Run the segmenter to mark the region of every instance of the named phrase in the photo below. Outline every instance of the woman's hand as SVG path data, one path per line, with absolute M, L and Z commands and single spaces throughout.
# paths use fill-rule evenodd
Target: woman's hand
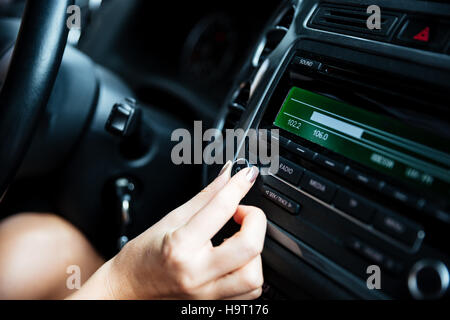
M 230 179 L 232 162 L 228 162 L 215 182 L 187 203 L 172 212 L 151 228 L 125 246 L 119 254 L 107 263 L 75 294 L 70 298 L 91 299 L 101 298 L 110 299 L 255 299 L 261 295 L 263 280 L 261 257 L 266 229 L 266 219 L 264 213 L 258 208 L 238 205 L 252 187 L 259 173 L 256 167 L 243 170 Z M 232 218 L 241 225 L 241 230 L 218 247 L 212 247 L 211 238 Z

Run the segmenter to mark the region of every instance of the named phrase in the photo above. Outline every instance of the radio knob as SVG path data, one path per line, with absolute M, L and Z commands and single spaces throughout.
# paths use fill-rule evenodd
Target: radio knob
M 231 174 L 233 176 L 240 172 L 240 171 L 251 167 L 251 166 L 250 162 L 246 159 L 242 158 L 235 160 L 232 167 Z
M 420 300 L 427 299 L 437 299 L 442 297 L 447 291 L 449 284 L 449 270 L 443 262 L 435 260 L 420 260 L 411 269 L 408 279 L 408 286 L 410 293 L 414 299 Z

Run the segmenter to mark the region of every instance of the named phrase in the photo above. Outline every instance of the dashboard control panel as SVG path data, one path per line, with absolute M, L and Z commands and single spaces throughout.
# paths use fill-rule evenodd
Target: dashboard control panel
M 319 268 L 328 277 L 354 293 L 358 297 L 406 298 L 419 299 L 448 297 L 448 268 L 450 261 L 446 248 L 450 218 L 450 136 L 438 118 L 446 107 L 438 97 L 445 90 L 437 86 L 421 85 L 421 81 L 401 80 L 401 74 L 391 74 L 298 49 L 290 57 L 284 71 L 267 100 L 258 128 L 272 131 L 271 142 L 277 144 L 279 155 L 279 167 L 257 181 L 257 186 L 248 197 L 248 202 L 262 207 L 273 226 L 296 242 L 290 251 L 313 265 L 319 258 L 325 261 Z M 380 269 L 382 287 L 376 293 L 367 286 L 368 270 L 374 266 Z M 305 246 L 314 257 L 306 258 L 298 248 Z M 423 114 L 426 122 L 415 121 L 418 114 Z M 391 86 L 390 81 L 401 81 L 401 85 Z M 350 285 L 348 279 L 357 282 L 361 286 Z M 424 99 L 424 93 L 436 99 Z M 267 137 L 263 142 L 270 148 Z M 415 86 L 426 90 L 412 90 Z

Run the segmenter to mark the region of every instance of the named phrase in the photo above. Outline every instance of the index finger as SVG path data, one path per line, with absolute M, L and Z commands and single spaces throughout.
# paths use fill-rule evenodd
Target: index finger
M 209 185 L 193 198 L 183 205 L 173 211 L 163 219 L 173 227 L 179 227 L 185 224 L 219 192 L 229 181 L 231 178 L 232 161 L 228 161 L 221 171 L 216 179 Z
M 253 186 L 259 173 L 258 168 L 252 167 L 241 171 L 231 179 L 229 183 L 218 192 L 212 200 L 190 219 L 188 223 L 182 227 L 177 232 L 184 234 L 181 236 L 192 240 L 195 245 L 202 245 L 211 239 L 234 215 L 241 201 Z

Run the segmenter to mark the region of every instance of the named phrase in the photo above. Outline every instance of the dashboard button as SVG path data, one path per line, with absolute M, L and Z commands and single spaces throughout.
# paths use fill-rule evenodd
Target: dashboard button
M 402 265 L 379 250 L 355 238 L 351 238 L 346 244 L 355 252 L 362 257 L 381 266 L 391 273 L 398 273 L 402 271 L 403 267 Z
M 444 44 L 450 29 L 449 25 L 442 24 L 429 20 L 410 18 L 405 22 L 397 36 L 397 42 L 416 47 L 422 47 L 428 49 L 444 49 Z
M 279 166 L 278 173 L 276 173 L 277 176 L 288 182 L 297 186 L 303 174 L 304 171 L 305 170 L 292 162 L 284 158 L 280 157 L 279 160 Z
M 369 260 L 378 264 L 378 265 L 382 265 L 385 259 L 385 258 L 384 254 L 373 248 L 367 245 L 361 241 L 357 239 L 351 239 L 348 243 L 349 247 L 352 249 L 361 256 Z
M 366 174 L 354 169 L 351 168 L 347 170 L 345 174 L 351 179 L 362 184 L 374 189 L 378 190 L 380 186 L 380 182 L 372 177 Z
M 115 135 L 122 137 L 128 137 L 135 132 L 137 122 L 141 114 L 140 110 L 133 105 L 125 103 L 119 103 L 114 105 L 112 110 L 110 114 L 105 127 L 107 131 Z
M 382 190 L 382 193 L 404 204 L 414 208 L 418 207 L 418 203 L 419 199 L 416 197 L 394 187 L 389 185 L 385 185 Z
M 290 140 L 284 137 L 276 135 L 271 135 L 272 138 L 276 141 L 278 141 L 279 145 L 284 148 L 287 148 L 290 143 Z
M 280 193 L 269 187 L 265 185 L 263 187 L 263 192 L 264 196 L 284 209 L 293 215 L 297 215 L 299 213 L 300 209 L 300 205 L 297 203 L 291 200 Z
M 288 146 L 291 142 L 290 140 L 284 137 L 280 136 L 279 137 L 280 145 L 286 148 L 288 147 Z
M 432 204 L 426 204 L 423 210 L 425 211 L 425 213 L 445 223 L 450 224 L 450 213 L 449 213 L 438 207 Z
M 389 272 L 397 274 L 401 273 L 404 269 L 403 265 L 399 262 L 391 258 L 387 257 L 386 257 L 383 264 L 383 267 L 389 271 Z
M 312 160 L 315 158 L 316 154 L 316 153 L 307 148 L 306 148 L 291 141 L 288 146 L 288 150 L 301 157 L 308 160 Z
M 304 175 L 300 185 L 302 189 L 322 200 L 328 203 L 330 203 L 334 196 L 336 192 L 336 187 L 331 183 L 309 172 Z
M 321 63 L 317 61 L 307 58 L 299 56 L 296 56 L 294 59 L 293 64 L 304 68 L 307 69 L 311 69 L 309 70 L 316 71 L 320 69 Z
M 371 206 L 368 202 L 355 195 L 343 190 L 338 190 L 337 195 L 334 201 L 335 206 L 345 212 L 366 223 L 370 223 L 373 217 L 376 210 L 375 207 Z
M 388 213 L 382 211 L 377 213 L 374 220 L 374 226 L 379 230 L 403 242 L 408 245 L 412 246 L 418 238 L 419 232 L 419 228 L 413 226 L 408 222 L 403 219 L 394 216 Z
M 332 170 L 338 173 L 342 174 L 345 172 L 346 168 L 346 166 L 329 158 L 319 154 L 316 158 L 315 161 L 319 164 Z

